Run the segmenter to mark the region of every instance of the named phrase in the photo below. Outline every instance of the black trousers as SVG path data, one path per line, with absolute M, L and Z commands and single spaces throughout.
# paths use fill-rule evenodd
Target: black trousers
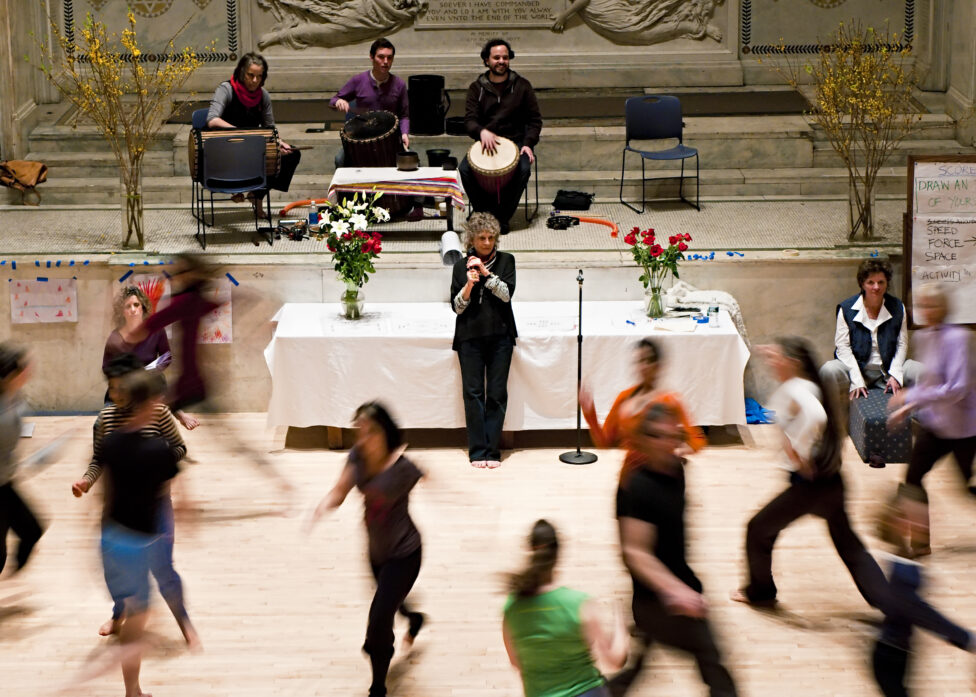
M 515 173 L 511 180 L 497 193 L 484 190 L 473 173 L 466 157 L 459 164 L 458 169 L 464 188 L 472 207 L 475 212 L 488 212 L 495 216 L 501 224 L 504 231 L 507 231 L 509 222 L 515 213 L 531 174 L 531 165 L 527 154 L 522 154 L 519 159 Z
M 885 610 L 887 599 L 887 581 L 881 569 L 851 527 L 845 508 L 844 482 L 839 474 L 813 483 L 793 473 L 790 486 L 771 501 L 750 520 L 747 527 L 746 548 L 750 578 L 745 593 L 751 601 L 769 601 L 776 597 L 777 589 L 772 576 L 772 551 L 779 533 L 800 517 L 810 514 L 823 518 L 827 523 L 830 536 L 837 552 L 848 569 L 860 593 L 870 605 Z
M 43 529 L 29 507 L 18 494 L 11 483 L 0 486 L 0 572 L 4 568 L 7 557 L 6 541 L 8 530 L 12 530 L 19 539 L 16 555 L 17 566 L 18 570 L 25 566 L 35 545 L 43 533 Z
M 497 335 L 466 340 L 460 344 L 457 352 L 461 371 L 463 396 L 470 461 L 489 460 L 501 460 L 500 442 L 507 406 L 507 385 L 513 350 L 513 339 L 507 335 Z
M 948 439 L 940 437 L 921 426 L 915 442 L 906 476 L 906 483 L 922 487 L 922 479 L 930 471 L 937 461 L 947 454 L 952 453 L 965 482 L 969 481 L 973 473 L 973 462 L 976 455 L 976 436 L 958 439 Z
M 393 629 L 395 616 L 398 611 L 410 620 L 411 633 L 415 634 L 421 620 L 419 613 L 411 612 L 405 604 L 405 600 L 415 582 L 420 570 L 422 553 L 420 549 L 403 559 L 392 559 L 380 564 L 370 564 L 377 586 L 370 608 L 365 641 L 363 649 L 370 658 L 372 670 L 372 681 L 369 691 L 369 697 L 383 697 L 387 694 L 385 683 L 394 650 L 394 634 Z
M 271 177 L 268 181 L 268 187 L 279 191 L 286 192 L 289 190 L 290 184 L 301 158 L 301 151 L 295 150 L 281 154 L 281 162 L 278 174 Z
M 878 641 L 875 645 L 872 658 L 872 666 L 875 679 L 884 697 L 909 697 L 904 681 L 907 670 L 909 655 L 907 651 Z
M 710 697 L 736 697 L 737 691 L 730 674 L 721 662 L 721 656 L 707 620 L 672 614 L 654 598 L 639 598 L 635 596 L 632 606 L 635 623 L 644 635 L 647 649 L 655 641 L 688 652 L 694 656 L 703 682 L 708 686 Z M 642 656 L 634 669 L 623 671 L 607 683 L 614 697 L 625 695 L 639 672 L 643 661 Z

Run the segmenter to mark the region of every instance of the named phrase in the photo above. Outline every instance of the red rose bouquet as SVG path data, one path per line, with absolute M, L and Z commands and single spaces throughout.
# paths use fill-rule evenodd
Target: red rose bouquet
M 662 286 L 668 275 L 678 278 L 678 262 L 685 258 L 683 253 L 689 248 L 687 244 L 692 238 L 688 233 L 669 236 L 666 248 L 657 240 L 654 229 L 641 230 L 635 226 L 624 238 L 624 242 L 631 247 L 631 252 L 635 261 L 643 270 L 640 280 L 645 289 L 650 289 L 648 301 L 648 316 L 659 317 L 663 315 L 663 301 L 661 295 Z

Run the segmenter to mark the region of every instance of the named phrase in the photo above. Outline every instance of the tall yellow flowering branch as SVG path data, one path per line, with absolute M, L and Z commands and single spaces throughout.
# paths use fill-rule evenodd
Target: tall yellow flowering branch
M 118 161 L 121 181 L 126 193 L 125 208 L 126 231 L 122 246 L 128 246 L 133 234 L 139 249 L 144 245 L 142 202 L 141 164 L 147 149 L 174 107 L 172 96 L 202 64 L 201 58 L 190 48 L 175 49 L 175 39 L 189 23 L 184 24 L 163 50 L 147 58 L 138 45 L 135 14 L 130 10 L 127 15 L 127 25 L 120 34 L 109 33 L 103 23 L 97 21 L 89 14 L 78 32 L 80 39 L 76 41 L 64 35 L 52 19 L 51 27 L 57 42 L 57 50 L 41 45 L 44 54 L 51 54 L 52 64 L 37 66 L 63 96 L 94 122 L 108 142 Z
M 853 204 L 850 208 L 850 240 L 860 232 L 867 237 L 873 236 L 875 215 L 873 194 L 879 171 L 897 147 L 911 132 L 921 118 L 913 104 L 911 96 L 915 81 L 914 64 L 910 61 L 911 47 L 900 46 L 897 34 L 866 27 L 856 20 L 840 24 L 830 44 L 820 44 L 817 60 L 802 69 L 811 78 L 815 89 L 815 109 L 809 114 L 847 166 Z M 782 66 L 773 66 L 795 89 L 803 82 L 799 65 L 788 57 Z

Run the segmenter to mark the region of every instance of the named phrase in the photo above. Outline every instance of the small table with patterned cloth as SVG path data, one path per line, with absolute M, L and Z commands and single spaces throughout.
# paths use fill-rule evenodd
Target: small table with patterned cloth
M 416 197 L 431 197 L 444 200 L 448 203 L 446 221 L 448 230 L 453 230 L 453 209 L 465 210 L 465 194 L 457 170 L 447 170 L 437 167 L 421 167 L 412 171 L 401 171 L 394 167 L 342 167 L 336 169 L 329 187 L 328 194 L 329 201 L 336 201 L 339 193 L 372 192 L 379 192 L 383 194 Z

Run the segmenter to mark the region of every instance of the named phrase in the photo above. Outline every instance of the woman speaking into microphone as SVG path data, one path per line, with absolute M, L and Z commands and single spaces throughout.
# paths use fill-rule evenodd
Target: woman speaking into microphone
M 501 465 L 499 444 L 507 406 L 507 380 L 517 333 L 510 300 L 515 292 L 516 272 L 514 255 L 496 250 L 501 229 L 498 220 L 489 213 L 473 213 L 466 224 L 464 241 L 469 255 L 453 266 L 451 293 L 451 304 L 457 316 L 453 345 L 458 354 L 460 364 L 470 464 L 478 468 L 495 468 Z

